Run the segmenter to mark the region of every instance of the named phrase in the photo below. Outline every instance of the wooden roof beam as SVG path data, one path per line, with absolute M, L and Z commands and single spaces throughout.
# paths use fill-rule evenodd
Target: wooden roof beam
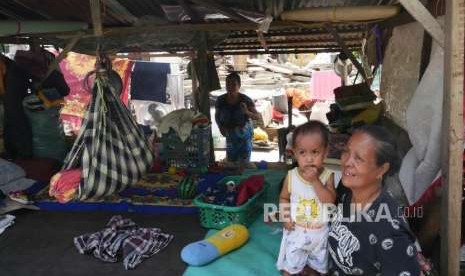
M 312 49 L 328 47 L 333 48 L 337 48 L 342 49 L 337 44 L 333 42 L 334 43 L 323 43 L 311 45 L 295 45 L 291 46 L 287 45 L 277 45 L 269 46 L 269 50 L 274 49 L 297 49 L 295 48 L 304 49 Z M 261 47 L 260 45 L 256 45 L 254 46 L 246 46 L 224 47 L 215 47 L 214 50 L 237 50 L 260 49 Z M 360 47 L 361 43 L 356 42 L 358 43 L 353 42 L 346 45 L 348 49 L 349 48 Z
M 305 35 L 300 37 L 298 36 L 284 36 L 268 37 L 268 44 L 270 45 L 278 43 L 290 43 L 309 42 L 330 41 L 334 41 L 333 36 L 315 36 Z M 231 45 L 237 44 L 238 45 L 251 44 L 255 44 L 260 42 L 256 39 L 249 38 L 243 39 L 239 38 L 231 39 L 227 38 L 220 45 L 226 44 Z M 361 41 L 363 38 L 363 34 L 354 33 L 350 34 L 346 34 L 342 35 L 341 36 L 344 41 L 357 40 Z
M 288 54 L 309 53 L 318 53 L 335 52 L 339 52 L 342 50 L 338 47 L 334 48 L 329 48 L 297 49 L 290 49 L 282 50 L 276 49 L 271 49 L 267 51 L 261 50 L 256 50 L 234 51 L 214 51 L 214 54 L 219 55 L 241 55 L 262 54 Z M 352 50 L 356 50 L 359 48 L 352 48 L 354 49 L 349 49 Z
M 442 48 L 444 48 L 445 40 L 445 36 L 444 31 L 440 24 L 421 2 L 417 0 L 398 0 L 406 10 L 419 22 L 432 37 Z
M 255 30 L 257 25 L 254 23 L 207 23 L 203 24 L 181 24 L 159 25 L 146 26 L 128 27 L 121 27 L 105 28 L 104 36 L 124 36 L 145 33 L 170 32 L 182 32 L 205 31 L 227 31 L 250 30 Z M 69 32 L 41 33 L 31 34 L 31 36 L 50 37 L 57 37 L 63 39 L 73 37 L 76 31 L 72 31 Z M 270 27 L 270 29 L 283 29 L 295 27 L 295 23 L 289 22 L 273 22 Z M 86 35 L 83 37 L 93 37 L 94 31 L 91 29 L 86 31 Z

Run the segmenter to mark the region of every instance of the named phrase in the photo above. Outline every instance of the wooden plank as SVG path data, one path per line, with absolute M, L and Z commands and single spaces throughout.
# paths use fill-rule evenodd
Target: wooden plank
M 89 5 L 91 13 L 93 26 L 94 34 L 95 36 L 100 37 L 103 35 L 102 21 L 101 18 L 101 11 L 100 0 L 89 0 Z
M 423 4 L 418 0 L 398 0 L 406 10 L 417 20 L 440 46 L 444 49 L 444 31 L 439 23 L 431 14 Z
M 341 49 L 338 47 L 336 48 L 326 48 L 314 49 L 316 48 L 310 49 L 275 49 L 277 50 L 270 49 L 270 50 L 266 52 L 263 50 L 252 50 L 230 51 L 222 51 L 218 50 L 213 52 L 217 55 L 245 55 L 250 54 L 248 55 L 269 54 L 287 54 L 310 53 L 319 53 L 336 52 L 340 52 Z M 351 50 L 358 50 L 361 48 L 351 48 L 353 49 L 348 49 Z
M 104 36 L 126 36 L 132 34 L 148 33 L 181 32 L 206 31 L 253 31 L 256 37 L 255 31 L 257 27 L 257 23 L 205 23 L 203 24 L 181 24 L 159 25 L 146 26 L 128 27 L 121 27 L 105 28 Z M 322 23 L 309 24 L 305 24 L 305 26 L 292 22 L 285 22 L 275 21 L 270 24 L 270 30 L 276 30 L 294 28 L 314 28 L 321 27 Z M 49 37 L 68 38 L 74 36 L 75 32 L 71 31 L 72 32 L 55 32 L 31 34 L 31 36 Z M 88 30 L 85 37 L 93 37 L 93 30 Z
M 365 81 L 369 83 L 369 81 L 367 77 L 364 69 L 362 66 L 349 50 L 344 41 L 338 34 L 336 29 L 331 23 L 327 23 L 326 25 L 325 23 L 325 27 L 328 31 L 328 32 L 332 34 L 334 38 L 342 49 L 342 50 L 351 61 L 357 69 L 360 74 L 362 75 L 365 80 Z
M 295 40 L 273 41 L 267 41 L 267 45 L 270 46 L 275 45 L 273 46 L 294 45 L 297 47 L 300 45 L 305 46 L 314 43 L 332 43 L 330 44 L 336 43 L 333 38 L 329 39 L 307 38 L 309 39 Z M 242 42 L 238 40 L 234 42 L 230 41 L 226 41 L 216 46 L 218 47 L 241 46 L 243 47 L 248 46 L 254 46 L 258 45 L 259 41 L 250 41 Z M 343 41 L 352 43 L 361 44 L 362 38 L 348 38 Z
M 199 106 L 198 91 L 197 86 L 198 88 L 197 74 L 194 62 L 194 57 L 192 57 L 191 60 L 190 64 L 191 66 L 191 70 L 192 90 L 192 94 L 191 92 L 192 98 L 192 103 L 191 103 L 194 110 L 199 111 Z
M 257 37 L 260 43 L 264 50 L 268 51 L 268 48 L 266 40 L 262 31 L 257 30 Z
M 441 275 L 458 276 L 460 272 L 460 252 L 461 230 L 461 202 L 463 190 L 463 107 L 464 59 L 465 4 L 463 0 L 450 0 L 446 2 L 445 29 L 445 52 L 444 59 L 445 63 L 444 74 L 443 130 L 442 147 L 442 173 L 444 184 L 443 193 L 441 228 Z
M 415 20 L 408 12 L 404 11 L 402 11 L 397 15 L 388 19 L 384 20 L 379 23 L 379 26 L 381 29 L 392 28 L 410 23 L 415 22 Z

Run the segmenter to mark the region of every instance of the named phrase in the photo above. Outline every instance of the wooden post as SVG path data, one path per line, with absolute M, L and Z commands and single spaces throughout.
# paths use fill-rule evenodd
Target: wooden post
M 440 275 L 458 276 L 460 272 L 461 211 L 463 187 L 463 96 L 464 60 L 464 28 L 465 22 L 464 18 L 465 8 L 464 0 L 446 0 L 445 37 L 444 96 L 443 111 L 442 172 L 444 187 L 442 195 L 441 248 L 441 271 Z
M 196 70 L 194 62 L 194 56 L 192 56 L 191 61 L 191 71 L 192 89 L 192 94 L 191 92 L 192 98 L 192 102 L 191 104 L 194 110 L 199 110 L 197 88 L 198 87 L 197 80 Z
M 431 14 L 423 4 L 418 0 L 398 0 L 402 5 L 425 29 L 436 41 L 444 49 L 444 32 L 442 28 L 438 22 Z
M 100 0 L 90 0 L 89 4 L 90 8 L 93 26 L 95 36 L 99 37 L 103 36 L 103 30 L 102 26 L 101 13 Z

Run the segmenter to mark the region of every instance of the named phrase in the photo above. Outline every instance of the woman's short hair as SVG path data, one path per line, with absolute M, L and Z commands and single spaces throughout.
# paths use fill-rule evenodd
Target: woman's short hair
M 389 163 L 389 169 L 386 175 L 393 175 L 399 170 L 400 166 L 400 157 L 398 152 L 398 148 L 393 135 L 384 128 L 380 126 L 372 125 L 365 125 L 355 129 L 354 133 L 360 132 L 368 135 L 372 137 L 376 142 L 376 147 L 375 151 L 376 159 L 377 166 L 381 166 L 386 163 Z
M 234 80 L 240 87 L 241 85 L 241 79 L 238 73 L 236 72 L 231 72 L 231 73 L 227 75 L 226 80 L 226 81 L 230 80 Z
M 297 138 L 299 135 L 314 134 L 319 134 L 321 137 L 325 147 L 327 147 L 329 143 L 329 131 L 325 124 L 319 121 L 315 120 L 311 120 L 301 125 L 297 126 L 293 132 L 292 139 L 292 146 L 295 147 Z

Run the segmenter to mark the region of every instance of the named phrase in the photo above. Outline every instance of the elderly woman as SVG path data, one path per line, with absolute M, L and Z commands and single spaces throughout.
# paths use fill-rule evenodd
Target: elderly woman
M 252 150 L 253 130 L 253 125 L 251 119 L 258 119 L 258 113 L 252 100 L 247 96 L 239 92 L 241 84 L 240 76 L 237 73 L 233 72 L 226 77 L 226 87 L 227 93 L 219 97 L 216 102 L 215 119 L 222 135 L 226 137 L 227 149 L 227 161 L 243 163 L 249 162 Z
M 414 244 L 415 238 L 410 231 L 405 219 L 401 214 L 398 203 L 383 189 L 383 178 L 396 172 L 399 167 L 399 160 L 395 143 L 391 135 L 381 127 L 373 126 L 364 126 L 355 131 L 348 142 L 341 157 L 342 167 L 342 183 L 348 190 L 340 196 L 338 208 L 331 222 L 328 244 L 330 256 L 329 275 L 391 275 L 407 276 L 420 275 L 420 269 L 417 257 L 417 251 Z

